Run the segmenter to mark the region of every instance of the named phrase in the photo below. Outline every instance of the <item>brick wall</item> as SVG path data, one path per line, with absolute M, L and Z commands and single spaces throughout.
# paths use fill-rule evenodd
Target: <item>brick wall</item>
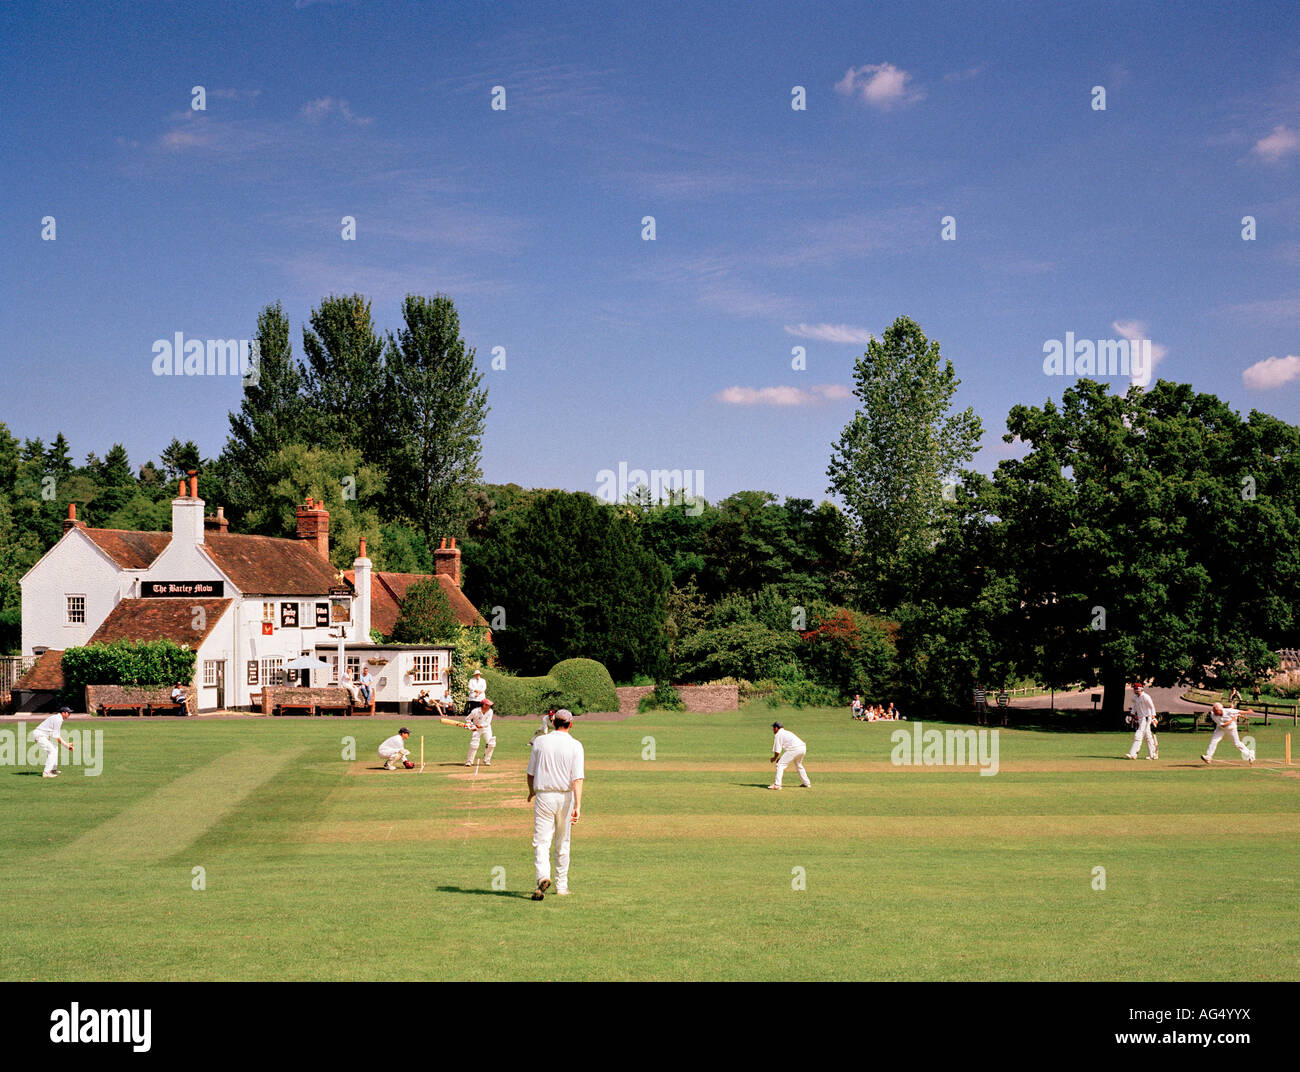
M 708 713 L 738 709 L 738 687 L 734 685 L 709 685 L 705 686 L 677 686 L 678 693 L 689 712 Z M 641 699 L 654 691 L 652 686 L 618 687 L 619 709 L 620 714 L 634 714 Z

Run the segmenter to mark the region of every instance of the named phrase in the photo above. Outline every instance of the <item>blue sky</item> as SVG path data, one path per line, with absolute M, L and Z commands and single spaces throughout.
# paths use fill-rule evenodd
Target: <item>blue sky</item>
M 956 404 L 973 406 L 985 422 L 984 472 L 1013 450 L 999 441 L 1010 406 L 1058 397 L 1072 379 L 1043 374 L 1044 343 L 1054 339 L 1150 338 L 1161 376 L 1300 424 L 1300 24 L 1293 4 L 982 4 L 668 4 L 422 3 L 265 0 L 256 3 L 10 4 L 1 9 L 0 355 L 9 389 L 0 416 L 20 438 L 67 434 L 77 461 L 120 440 L 138 465 L 179 435 L 216 456 L 239 398 L 238 380 L 153 375 L 155 339 L 249 337 L 265 304 L 282 301 L 301 357 L 301 324 L 324 295 L 357 291 L 371 297 L 379 326 L 396 329 L 403 294 L 445 292 L 455 300 L 490 393 L 482 469 L 488 481 L 596 491 L 602 468 L 698 469 L 709 500 L 749 487 L 822 500 L 830 448 L 854 410 L 850 372 L 868 334 L 907 314 L 940 344 L 962 381 Z M 792 369 L 792 346 L 806 347 L 807 370 Z M 341 239 L 343 216 L 356 217 L 356 241 Z M 506 347 L 506 369 L 488 368 L 495 346 Z M 791 108 L 793 86 L 805 87 L 806 111 Z M 955 218 L 956 240 L 941 239 L 942 217 Z M 642 240 L 642 217 L 655 217 L 655 241 Z M 1255 217 L 1257 238 L 1243 241 L 1243 216 Z M 204 86 L 206 110 L 192 109 L 192 87 Z M 45 216 L 55 217 L 55 241 L 41 239 Z M 505 87 L 505 110 L 490 107 L 496 85 Z

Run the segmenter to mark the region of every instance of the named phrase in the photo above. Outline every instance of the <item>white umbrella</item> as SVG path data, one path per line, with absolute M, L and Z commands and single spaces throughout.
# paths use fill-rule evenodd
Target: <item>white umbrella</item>
M 289 670 L 316 669 L 331 669 L 331 665 L 325 661 L 309 656 L 301 656 L 286 664 L 285 668 Z

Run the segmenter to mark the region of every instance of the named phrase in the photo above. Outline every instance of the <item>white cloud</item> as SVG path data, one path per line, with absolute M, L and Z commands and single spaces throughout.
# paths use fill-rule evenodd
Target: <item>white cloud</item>
M 1263 160 L 1270 162 L 1275 162 L 1285 155 L 1300 150 L 1300 133 L 1290 129 L 1283 125 L 1279 125 L 1274 128 L 1273 132 L 1257 141 L 1253 149 L 1254 153 Z
M 1254 390 L 1269 390 L 1278 388 L 1292 381 L 1300 378 L 1300 356 L 1290 355 L 1282 358 L 1272 356 L 1245 369 L 1242 374 L 1243 385 Z
M 324 97 L 311 100 L 301 109 L 300 114 L 310 122 L 319 122 L 336 113 L 346 122 L 359 125 L 366 125 L 372 122 L 372 118 L 360 116 L 353 113 L 346 101 L 330 97 Z
M 849 68 L 835 87 L 836 91 L 847 96 L 858 96 L 866 104 L 884 110 L 903 103 L 909 103 L 924 99 L 925 93 L 908 86 L 913 76 L 889 63 Z
M 785 325 L 785 332 L 796 337 L 835 343 L 853 343 L 864 344 L 870 342 L 873 337 L 869 330 L 845 324 L 830 324 L 826 323 L 812 324 L 800 323 L 796 325 Z
M 736 386 L 727 388 L 714 396 L 716 400 L 733 405 L 757 405 L 798 406 L 811 405 L 850 398 L 853 392 L 845 385 L 816 385 L 807 390 L 789 386 L 755 388 Z
M 1112 323 L 1112 329 L 1129 342 L 1151 340 L 1146 322 L 1134 320 L 1117 320 Z M 1150 350 L 1151 368 L 1145 369 L 1133 368 L 1132 361 L 1130 366 L 1133 370 L 1132 380 L 1145 388 L 1150 382 L 1152 373 L 1155 367 L 1168 353 L 1168 347 L 1151 341 Z

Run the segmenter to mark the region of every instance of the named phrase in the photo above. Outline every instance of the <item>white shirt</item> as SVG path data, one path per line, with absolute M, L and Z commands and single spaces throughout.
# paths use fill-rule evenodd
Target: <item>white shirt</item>
M 576 780 L 584 778 L 584 750 L 582 744 L 567 732 L 555 732 L 535 739 L 527 766 L 527 773 L 533 776 L 534 792 L 556 791 L 568 792 Z
M 1235 723 L 1240 713 L 1239 709 L 1233 708 L 1224 708 L 1221 715 L 1215 716 L 1211 711 L 1211 718 L 1220 726 L 1227 726 Z
M 387 739 L 380 745 L 378 750 L 381 754 L 388 752 L 397 752 L 405 750 L 405 742 L 400 734 L 396 734 Z
M 806 751 L 806 744 L 788 729 L 781 728 L 774 735 L 774 752 L 778 754 L 786 750 L 797 751 Z
M 477 728 L 483 730 L 488 730 L 493 718 L 493 712 L 491 708 L 479 708 L 468 716 L 466 720 L 467 724 L 470 728 Z
M 1137 720 L 1153 718 L 1156 714 L 1154 702 L 1145 691 L 1140 695 L 1135 694 L 1131 710 L 1132 716 Z
M 481 701 L 486 695 L 486 684 L 484 679 L 480 677 L 472 677 L 468 684 L 468 699 L 472 701 L 477 700 Z
M 50 716 L 39 724 L 32 733 L 35 734 L 47 735 L 52 738 L 60 737 L 64 717 L 60 712 Z

